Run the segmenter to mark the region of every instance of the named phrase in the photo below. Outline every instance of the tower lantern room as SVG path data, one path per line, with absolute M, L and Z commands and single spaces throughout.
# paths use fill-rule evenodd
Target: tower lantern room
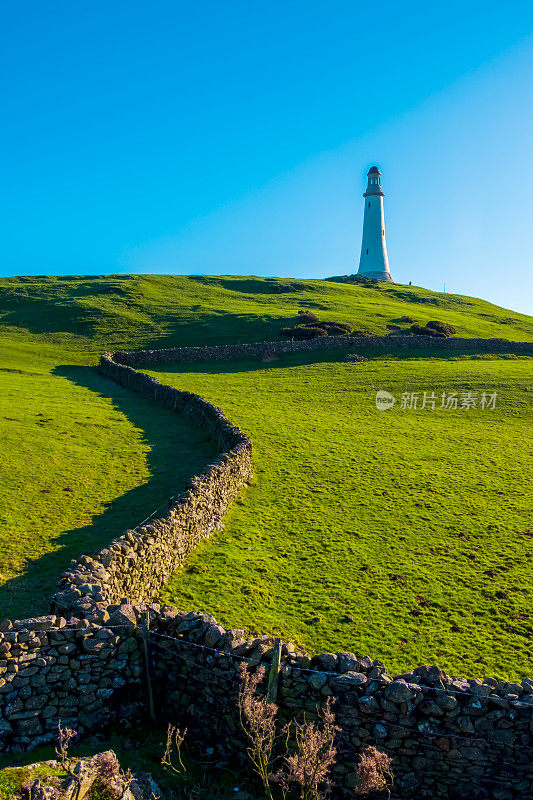
M 372 166 L 367 174 L 368 180 L 367 189 L 363 196 L 366 197 L 372 195 L 376 195 L 385 196 L 381 188 L 381 173 L 377 166 Z

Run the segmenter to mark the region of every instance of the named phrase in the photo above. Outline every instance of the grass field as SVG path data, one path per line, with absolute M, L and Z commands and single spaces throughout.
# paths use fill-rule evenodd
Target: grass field
M 21 369 L 2 373 L 2 392 L 0 396 L 0 427 L 2 440 L 0 533 L 1 541 L 0 570 L 4 586 L 0 600 L 1 616 L 32 615 L 47 610 L 46 600 L 53 592 L 58 577 L 74 556 L 103 547 L 126 527 L 136 525 L 184 484 L 191 473 L 203 468 L 216 450 L 202 432 L 180 417 L 169 418 L 171 413 L 101 378 L 90 368 L 82 366 L 54 366 L 33 362 L 31 370 Z
M 198 547 L 184 572 L 175 574 L 164 597 L 181 608 L 205 608 L 227 625 L 274 633 L 302 642 L 312 651 L 345 649 L 379 658 L 396 670 L 435 661 L 455 674 L 524 674 L 532 672 L 530 607 L 532 590 L 530 449 L 526 444 L 531 428 L 531 361 L 527 359 L 393 359 L 384 357 L 361 364 L 326 361 L 311 363 L 300 355 L 283 358 L 273 366 L 254 363 L 187 365 L 155 373 L 161 381 L 187 387 L 221 406 L 253 439 L 257 480 L 230 512 L 225 531 Z M 435 409 L 377 411 L 375 390 L 384 388 L 399 398 L 403 392 L 433 391 L 439 399 Z M 497 392 L 496 409 L 452 410 L 438 408 L 442 392 L 478 392 L 478 399 L 484 391 Z
M 530 634 L 526 618 L 529 591 L 527 494 L 531 361 L 526 359 L 462 360 L 380 360 L 357 366 L 325 359 L 314 364 L 287 358 L 273 364 L 193 365 L 166 378 L 213 399 L 253 437 L 257 484 L 246 492 L 230 514 L 225 532 L 202 548 L 168 590 L 182 606 L 212 609 L 224 622 L 291 635 L 312 649 L 345 647 L 368 652 L 396 666 L 436 660 L 458 672 L 533 672 L 527 653 Z M 0 436 L 3 443 L 0 476 L 0 617 L 40 613 L 70 557 L 95 550 L 144 518 L 213 456 L 212 445 L 203 435 L 169 413 L 99 377 L 92 368 L 102 350 L 119 347 L 162 346 L 275 339 L 303 308 L 377 334 L 406 314 L 421 324 L 433 318 L 452 323 L 461 335 L 533 341 L 533 320 L 478 300 L 402 286 L 360 287 L 325 282 L 250 278 L 83 276 L 76 278 L 0 279 Z M 375 388 L 437 390 L 498 387 L 499 396 L 496 411 L 376 411 L 373 399 Z

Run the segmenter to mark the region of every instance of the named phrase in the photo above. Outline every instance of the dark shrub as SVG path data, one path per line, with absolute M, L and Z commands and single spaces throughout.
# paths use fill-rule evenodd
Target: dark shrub
M 346 335 L 352 331 L 349 327 L 342 325 L 338 325 L 333 323 L 326 325 L 318 325 L 316 326 L 326 331 L 327 335 L 331 336 L 335 336 Z
M 297 339 L 309 339 L 321 336 L 334 336 L 345 335 L 351 333 L 351 326 L 343 323 L 332 321 L 319 321 L 317 316 L 311 312 L 301 310 L 297 312 L 300 320 L 304 323 L 291 328 L 285 328 L 281 329 L 281 335 Z
M 304 332 L 301 336 L 301 338 L 312 338 L 326 336 L 328 335 L 328 332 L 322 328 L 310 326 L 305 326 L 304 328 L 300 328 L 300 326 L 295 330 L 301 330 Z
M 320 328 L 328 332 L 329 335 L 340 335 L 351 332 L 351 326 L 345 324 L 332 321 L 325 321 L 321 322 L 317 322 L 312 326 L 315 327 Z
M 312 312 L 303 310 L 298 310 L 298 314 L 300 317 L 302 322 L 306 324 L 310 324 L 319 322 L 319 318 Z
M 414 320 L 414 319 L 409 316 L 402 316 L 400 319 L 401 322 L 412 323 L 416 322 Z
M 447 336 L 452 335 L 456 333 L 456 329 L 452 325 L 438 321 L 429 321 L 425 326 L 434 330 Z
M 432 328 L 425 326 L 421 326 L 417 324 L 413 324 L 410 329 L 413 334 L 418 335 L 422 335 L 431 336 L 437 338 L 446 338 L 446 334 L 435 330 Z

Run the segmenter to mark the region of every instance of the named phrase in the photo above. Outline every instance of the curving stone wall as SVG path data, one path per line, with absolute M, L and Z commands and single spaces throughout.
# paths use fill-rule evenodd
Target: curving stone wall
M 114 361 L 111 355 L 105 353 L 100 360 L 100 372 L 120 384 L 188 417 L 209 432 L 221 448 L 221 455 L 202 474 L 192 479 L 186 491 L 177 497 L 165 515 L 138 527 L 135 531 L 129 530 L 99 553 L 73 561 L 61 581 L 60 589 L 53 597 L 53 607 L 62 613 L 98 614 L 99 621 L 106 622 L 107 605 L 119 603 L 140 603 L 155 599 L 170 577 L 202 539 L 219 527 L 226 510 L 252 475 L 252 452 L 250 439 L 227 420 L 222 411 L 199 396 L 161 384 L 153 378 Z
M 220 445 L 221 455 L 177 498 L 165 515 L 119 537 L 101 552 L 72 561 L 52 602 L 54 615 L 0 624 L 0 742 L 6 750 L 26 749 L 53 740 L 59 721 L 84 732 L 128 716 L 147 716 L 146 663 L 143 653 L 143 626 L 149 623 L 156 709 L 160 718 L 184 721 L 193 736 L 225 753 L 243 754 L 236 704 L 240 664 L 270 666 L 274 642 L 268 635 L 247 640 L 242 630 L 227 630 L 210 615 L 151 604 L 170 575 L 199 541 L 218 527 L 225 510 L 253 474 L 250 439 L 228 421 L 221 411 L 196 395 L 168 387 L 130 367 L 130 363 L 160 363 L 166 360 L 254 356 L 291 350 L 323 349 L 310 342 L 231 346 L 222 348 L 193 348 L 103 355 L 99 366 L 104 375 L 192 419 L 209 430 Z M 335 701 L 341 758 L 334 771 L 338 793 L 353 791 L 357 750 L 372 743 L 394 756 L 395 798 L 440 798 L 472 800 L 510 800 L 533 797 L 533 680 L 526 678 L 517 684 L 495 679 L 453 679 L 434 665 L 391 677 L 381 662 L 347 653 L 325 653 L 311 658 L 283 644 L 278 699 L 281 716 L 315 712 L 328 696 Z M 484 340 L 483 352 L 532 352 L 533 344 Z M 422 337 L 364 337 L 361 345 L 402 339 L 402 346 L 420 346 Z M 354 337 L 339 337 L 338 347 L 355 347 Z M 457 340 L 430 340 L 429 347 Z
M 142 625 L 147 607 L 141 604 L 157 597 L 169 577 L 201 539 L 208 536 L 218 527 L 227 508 L 252 476 L 252 452 L 249 438 L 229 422 L 220 410 L 197 395 L 161 385 L 152 378 L 116 362 L 106 353 L 100 361 L 101 373 L 187 417 L 208 431 L 220 447 L 220 456 L 179 495 L 165 514 L 123 534 L 102 551 L 72 561 L 51 602 L 53 614 L 44 617 L 0 622 L 0 744 L 2 749 L 15 751 L 54 741 L 59 721 L 83 733 L 125 716 L 138 714 L 146 705 L 142 677 L 146 666 L 141 657 Z

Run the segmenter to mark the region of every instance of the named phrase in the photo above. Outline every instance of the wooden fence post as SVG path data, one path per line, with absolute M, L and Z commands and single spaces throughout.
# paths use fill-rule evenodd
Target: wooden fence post
M 276 703 L 277 699 L 282 645 L 281 643 L 281 639 L 276 638 L 274 642 L 274 650 L 268 675 L 267 694 L 267 700 L 272 703 Z
M 147 609 L 145 616 L 145 621 L 142 627 L 142 631 L 144 651 L 146 671 L 147 686 L 150 715 L 151 719 L 155 724 L 156 718 L 155 707 L 153 693 L 153 665 L 151 647 L 149 636 L 149 612 Z

